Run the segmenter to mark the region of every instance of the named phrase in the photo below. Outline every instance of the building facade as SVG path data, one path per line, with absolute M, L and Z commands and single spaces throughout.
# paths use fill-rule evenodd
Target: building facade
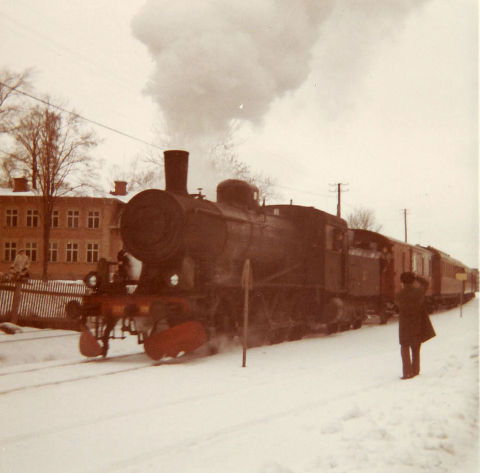
M 89 272 L 95 269 L 97 261 L 102 257 L 110 261 L 116 261 L 117 254 L 122 246 L 119 230 L 120 217 L 125 197 L 126 183 L 117 183 L 111 197 L 56 197 L 50 225 L 50 236 L 48 250 L 48 279 L 68 279 L 73 280 L 82 279 Z M 43 229 L 42 198 L 27 189 L 26 180 L 16 179 L 14 189 L 1 189 L 0 196 L 0 273 L 7 273 L 18 251 L 22 248 L 30 260 L 30 278 L 41 278 L 43 268 Z

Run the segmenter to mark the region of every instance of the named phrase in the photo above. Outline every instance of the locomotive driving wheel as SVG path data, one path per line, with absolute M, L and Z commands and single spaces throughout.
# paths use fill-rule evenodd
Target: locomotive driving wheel
M 279 343 L 288 339 L 292 325 L 292 321 L 290 317 L 292 309 L 292 302 L 287 293 L 283 292 L 274 291 L 269 293 L 259 292 L 254 298 L 252 306 L 252 320 L 250 333 L 251 332 L 258 345 L 266 343 L 270 344 Z

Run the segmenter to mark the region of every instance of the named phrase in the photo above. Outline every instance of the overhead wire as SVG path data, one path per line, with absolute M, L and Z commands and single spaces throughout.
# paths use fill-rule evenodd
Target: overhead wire
M 4 27 L 11 29 L 14 34 L 26 37 L 30 42 L 34 41 L 35 43 L 39 40 L 55 55 L 60 56 L 67 54 L 70 60 L 76 63 L 82 72 L 87 68 L 95 72 L 96 77 L 102 76 L 104 80 L 112 81 L 125 90 L 131 91 L 132 87 L 136 89 L 139 86 L 133 82 L 127 77 L 120 76 L 109 68 L 105 67 L 106 61 L 92 61 L 91 58 L 74 49 L 68 47 L 64 44 L 32 26 L 18 19 L 11 16 L 8 11 L 3 11 L 0 20 L 4 20 Z M 44 23 L 46 19 L 53 26 L 52 17 L 45 16 L 45 12 L 37 10 L 19 0 L 18 3 L 37 16 L 41 15 Z M 125 118 L 129 117 L 117 109 L 116 113 Z
M 70 58 L 75 57 L 80 60 L 83 64 L 95 69 L 96 73 L 100 72 L 105 77 L 116 82 L 123 87 L 130 89 L 134 84 L 127 79 L 129 78 L 119 78 L 117 74 L 110 70 L 105 68 L 104 64 L 93 61 L 88 57 L 76 50 L 69 48 L 65 45 L 45 34 L 28 25 L 25 24 L 4 12 L 2 12 L 0 19 L 7 20 L 6 25 L 8 28 L 17 27 L 18 31 L 25 35 L 25 33 L 46 43 L 50 43 L 50 45 L 56 54 L 62 54 L 57 51 L 63 51 L 67 53 Z
M 15 91 L 15 92 L 53 108 L 76 117 L 87 122 L 123 136 L 137 141 L 147 145 L 163 151 L 163 148 L 153 143 L 147 141 L 143 139 L 109 126 L 96 121 L 52 103 L 47 100 L 38 97 L 24 91 L 18 88 L 15 89 L 7 84 L 0 81 L 0 85 L 1 85 Z

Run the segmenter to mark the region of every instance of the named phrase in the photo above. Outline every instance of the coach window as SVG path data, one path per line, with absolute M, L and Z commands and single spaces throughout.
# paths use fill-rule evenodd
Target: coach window
M 6 226 L 9 227 L 17 227 L 18 223 L 18 210 L 16 209 L 6 209 Z
M 413 271 L 416 272 L 420 272 L 421 267 L 422 269 L 422 275 L 423 273 L 423 259 L 421 255 L 416 254 L 416 255 L 413 256 Z

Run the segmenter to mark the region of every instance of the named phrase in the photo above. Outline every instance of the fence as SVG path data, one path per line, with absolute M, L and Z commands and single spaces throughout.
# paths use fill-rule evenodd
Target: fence
M 53 281 L 30 280 L 22 282 L 0 283 L 0 321 L 9 321 L 24 325 L 45 328 L 59 328 L 76 330 L 80 329 L 78 321 L 68 318 L 65 309 L 66 304 L 73 299 L 81 302 L 83 296 L 91 292 L 83 283 L 64 281 Z

